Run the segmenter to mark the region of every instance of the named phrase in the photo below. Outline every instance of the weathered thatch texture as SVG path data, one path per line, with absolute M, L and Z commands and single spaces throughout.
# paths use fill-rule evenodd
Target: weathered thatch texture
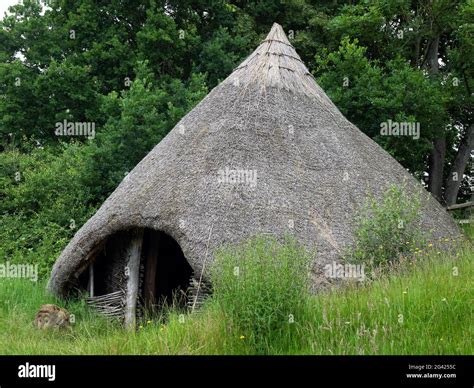
M 457 236 L 458 229 L 444 209 L 392 157 L 345 118 L 316 83 L 287 39 L 281 27 L 275 24 L 266 39 L 236 70 L 187 115 L 177 125 L 128 175 L 92 218 L 79 230 L 59 258 L 53 269 L 49 287 L 55 293 L 64 295 L 70 282 L 84 266 L 89 253 L 102 241 L 114 232 L 131 228 L 150 228 L 162 231 L 176 239 L 196 274 L 201 271 L 209 238 L 209 253 L 222 244 L 235 243 L 259 233 L 267 233 L 278 236 L 292 234 L 305 246 L 317 249 L 316 265 L 337 259 L 342 250 L 353 242 L 352 221 L 355 212 L 365 200 L 367 192 L 379 196 L 388 185 L 406 182 L 410 191 L 424 193 L 426 199 L 422 229 L 433 229 L 435 236 Z M 227 168 L 256 171 L 256 184 L 221 182 L 219 172 Z

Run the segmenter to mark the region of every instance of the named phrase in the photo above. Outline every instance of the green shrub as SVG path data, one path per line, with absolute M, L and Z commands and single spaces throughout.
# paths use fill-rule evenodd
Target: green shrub
M 83 186 L 80 180 L 80 175 L 85 166 L 81 152 L 82 146 L 74 144 L 65 145 L 63 147 L 38 149 L 28 154 L 23 154 L 16 151 L 8 151 L 0 154 L 0 170 L 5 173 L 0 180 L 0 246 L 0 257 L 2 262 L 38 264 L 40 278 L 47 277 L 55 260 L 77 229 L 90 217 L 94 210 L 88 188 Z
M 393 185 L 384 192 L 380 202 L 371 196 L 367 198 L 366 202 L 356 216 L 355 237 L 355 245 L 348 255 L 347 259 L 358 262 L 363 262 L 372 266 L 379 266 L 393 263 L 401 258 L 410 256 L 420 247 L 425 245 L 426 237 L 419 229 L 419 223 L 421 219 L 421 196 L 407 194 L 404 185 L 400 188 Z
M 254 349 L 256 353 L 267 353 L 275 343 L 291 342 L 290 338 L 303 319 L 309 294 L 308 281 L 309 265 L 312 260 L 311 256 L 293 240 L 289 240 L 284 244 L 272 239 L 266 239 L 262 237 L 257 237 L 238 246 L 226 248 L 217 253 L 211 273 L 211 279 L 213 287 L 213 298 L 231 324 L 232 330 L 232 335 L 237 335 L 243 340 L 247 341 Z

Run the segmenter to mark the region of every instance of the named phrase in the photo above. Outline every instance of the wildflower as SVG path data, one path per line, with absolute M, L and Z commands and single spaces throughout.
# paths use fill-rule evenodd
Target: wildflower
M 243 336 L 242 334 L 239 338 L 241 339 L 239 340 L 244 340 L 245 338 L 244 334 Z
M 433 245 L 431 242 L 428 246 L 428 247 L 432 247 Z

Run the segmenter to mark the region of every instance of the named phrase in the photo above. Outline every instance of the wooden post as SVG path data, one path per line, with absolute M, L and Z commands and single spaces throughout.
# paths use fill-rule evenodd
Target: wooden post
M 95 293 L 94 286 L 94 265 L 92 262 L 89 267 L 89 297 L 91 297 L 91 298 L 95 296 L 94 293 Z
M 152 307 L 156 302 L 156 275 L 158 263 L 160 233 L 153 230 L 147 231 L 148 242 L 147 247 L 145 267 L 144 290 L 144 297 L 147 307 Z
M 464 202 L 466 203 L 456 204 L 452 205 L 447 207 L 447 210 L 454 210 L 463 208 L 472 207 L 474 206 L 474 202 Z
M 125 313 L 124 320 L 125 326 L 129 329 L 135 329 L 136 325 L 136 310 L 138 295 L 139 283 L 140 261 L 143 239 L 143 230 L 132 231 L 129 244 L 126 250 L 128 259 L 128 263 L 126 269 L 126 274 L 128 275 L 127 284 Z

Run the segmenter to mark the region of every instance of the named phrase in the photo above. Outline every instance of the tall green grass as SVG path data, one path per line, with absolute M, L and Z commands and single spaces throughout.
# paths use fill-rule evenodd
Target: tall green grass
M 240 245 L 229 247 L 219 252 L 213 266 L 211 278 L 214 293 L 213 300 L 223 313 L 225 318 L 231 325 L 229 332 L 240 331 L 242 339 L 246 340 L 258 354 L 268 352 L 274 338 L 278 338 L 282 345 L 286 341 L 285 348 L 295 341 L 293 337 L 297 335 L 295 326 L 299 325 L 304 318 L 309 298 L 308 280 L 312 259 L 295 241 L 288 239 L 285 244 L 275 240 L 257 237 Z
M 256 241 L 244 247 L 251 256 L 242 266 L 240 274 L 250 271 L 266 276 L 266 286 L 274 287 L 272 292 L 262 292 L 263 283 L 257 284 L 249 273 L 232 285 L 218 285 L 214 295 L 200 312 L 192 315 L 171 312 L 166 321 L 158 318 L 143 320 L 135 333 L 126 332 L 117 324 L 96 315 L 81 302 L 57 300 L 46 293 L 43 283 L 35 284 L 27 280 L 0 280 L 0 354 L 263 354 L 473 354 L 474 320 L 473 306 L 474 298 L 474 251 L 467 243 L 456 255 L 438 254 L 437 250 L 427 251 L 415 261 L 401 263 L 383 276 L 369 282 L 350 285 L 316 295 L 308 295 L 302 290 L 300 302 L 296 292 L 292 293 L 289 274 L 294 270 L 300 275 L 289 259 L 298 253 L 304 256 L 296 259 L 303 263 L 305 253 L 294 247 Z M 31 324 L 40 305 L 45 303 L 56 303 L 67 308 L 75 317 L 76 322 L 72 330 L 60 332 L 37 331 Z M 270 250 L 281 259 L 283 265 L 272 267 L 267 275 L 263 268 L 249 264 L 268 259 Z M 254 306 L 261 310 L 259 314 L 269 315 L 263 322 L 252 320 Z M 228 266 L 233 265 L 239 255 L 221 258 Z M 289 323 L 288 311 L 298 311 L 294 316 L 294 323 Z M 267 309 L 264 305 L 266 301 L 273 308 Z M 296 278 L 297 290 L 302 284 Z M 255 328 L 262 337 L 256 338 Z

